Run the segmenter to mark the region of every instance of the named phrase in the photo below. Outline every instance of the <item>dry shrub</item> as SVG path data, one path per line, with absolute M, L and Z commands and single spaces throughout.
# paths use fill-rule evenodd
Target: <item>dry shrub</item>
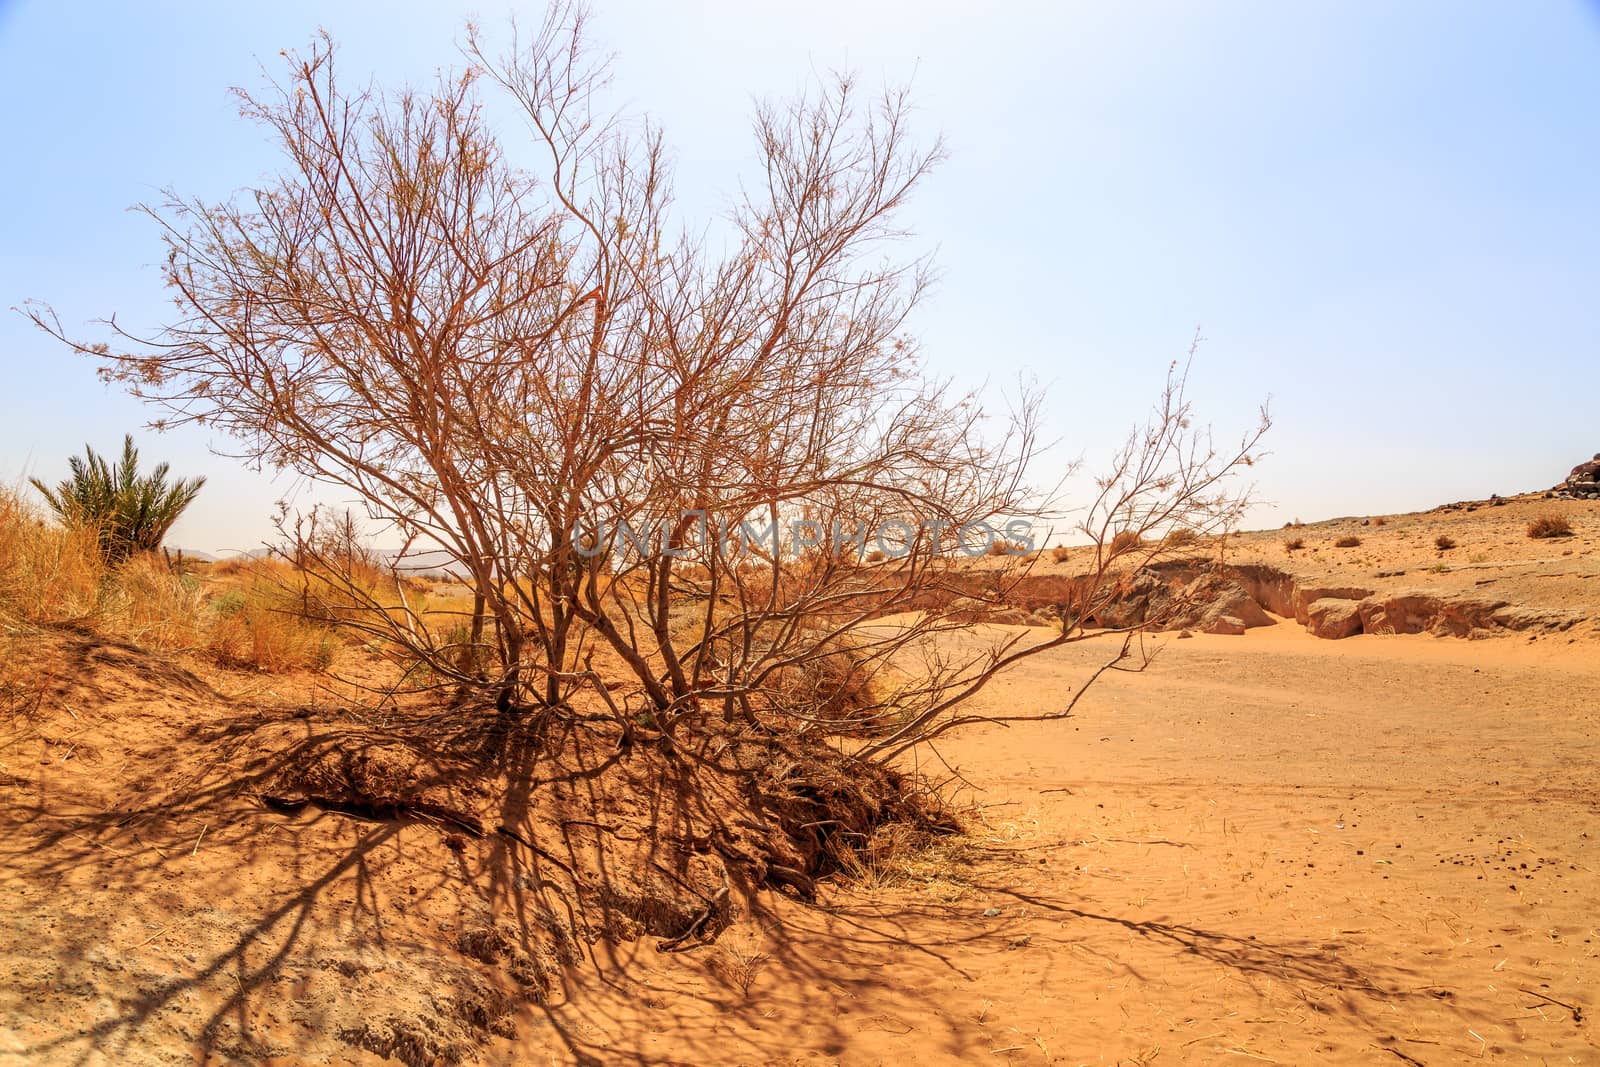
M 1070 555 L 1070 549 L 1064 545 L 1058 545 L 1051 549 L 1051 558 L 1054 563 L 1065 563 Z
M 865 556 L 865 562 L 870 563 L 877 563 L 884 562 L 887 557 L 885 552 L 878 549 L 874 549 Z
M 1137 530 L 1124 530 L 1117 533 L 1110 542 L 1109 553 L 1113 556 L 1120 555 L 1138 548 L 1143 542 Z
M 1372 525 L 1378 527 L 1385 526 L 1387 522 L 1386 516 L 1378 516 L 1371 519 Z
M 1178 550 L 1192 547 L 1198 544 L 1201 539 L 1200 534 L 1191 527 L 1181 526 L 1170 531 L 1163 540 L 1164 547 L 1170 550 Z
M 748 998 L 752 985 L 771 957 L 762 950 L 762 938 L 760 932 L 743 929 L 726 931 L 717 941 L 716 952 L 711 965 L 730 985 L 738 989 L 742 997 Z
M 1304 539 L 1300 537 L 1296 537 L 1290 539 L 1285 542 L 1285 547 L 1286 551 L 1291 553 L 1302 549 L 1306 546 Z
M 1434 543 L 1436 548 L 1441 551 L 1447 551 L 1456 547 L 1456 541 L 1448 535 L 1442 534 L 1435 539 Z
M 987 554 L 992 557 L 1007 556 L 1017 556 L 1026 554 L 1027 549 L 1022 543 L 1004 538 L 996 538 L 988 545 Z
M 1335 547 L 1342 548 L 1348 548 L 1359 547 L 1362 543 L 1360 538 L 1352 535 L 1339 538 L 1334 543 Z
M 1535 539 L 1541 539 L 1570 536 L 1573 532 L 1570 520 L 1565 516 L 1557 512 L 1545 512 L 1530 522 L 1527 528 L 1527 537 Z

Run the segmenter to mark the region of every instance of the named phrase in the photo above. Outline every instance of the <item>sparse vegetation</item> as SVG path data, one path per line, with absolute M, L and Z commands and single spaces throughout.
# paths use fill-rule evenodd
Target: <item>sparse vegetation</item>
M 731 931 L 718 939 L 714 966 L 726 981 L 740 992 L 741 997 L 748 998 L 755 980 L 770 961 L 770 956 L 761 949 L 761 940 L 759 932 L 746 929 Z
M 468 29 L 469 73 L 443 75 L 431 93 L 342 87 L 326 38 L 242 108 L 275 139 L 283 160 L 266 186 L 225 205 L 176 196 L 150 212 L 163 224 L 165 277 L 179 310 L 153 337 L 67 342 L 173 421 L 233 435 L 246 458 L 340 490 L 401 543 L 381 557 L 363 550 L 351 516 L 281 514 L 281 558 L 227 567 L 181 607 L 198 625 L 194 647 L 230 665 L 282 671 L 350 663 L 347 690 L 371 694 L 362 707 L 331 710 L 307 749 L 295 729 L 274 731 L 276 795 L 338 811 L 396 814 L 446 806 L 457 854 L 470 830 L 552 856 L 573 823 L 602 828 L 594 862 L 558 863 L 563 907 L 628 917 L 624 936 L 659 935 L 658 949 L 715 939 L 733 909 L 732 889 L 777 888 L 814 900 L 818 878 L 858 869 L 891 878 L 899 843 L 952 830 L 940 793 L 900 759 L 963 724 L 1067 719 L 1098 677 L 1143 669 L 1154 652 L 1139 638 L 1176 604 L 1113 626 L 1100 621 L 1171 530 L 1211 539 L 1236 527 L 1249 501 L 1235 476 L 1254 462 L 1269 416 L 1220 445 L 1187 399 L 1188 361 L 1173 361 L 1151 409 L 1113 453 L 1074 532 L 1092 546 L 1045 616 L 1019 609 L 1011 598 L 1034 561 L 1015 552 L 1059 511 L 1024 480 L 1038 457 L 1039 396 L 1023 396 L 992 438 L 979 403 L 925 373 L 905 327 L 929 279 L 921 257 L 894 258 L 903 205 L 943 152 L 911 140 L 907 97 L 892 91 L 868 101 L 847 76 L 756 112 L 756 179 L 737 186 L 727 240 L 704 241 L 678 216 L 665 143 L 595 110 L 606 69 L 586 52 L 582 11 L 561 7 L 505 57 L 490 57 Z M 1022 659 L 1090 640 L 1107 646 L 1070 692 L 1047 706 L 970 710 L 969 701 Z M 497 85 L 533 131 L 534 152 L 511 151 L 490 128 L 481 93 Z M 461 576 L 447 609 L 404 575 L 421 558 Z M 454 806 L 497 796 L 522 810 L 492 823 Z M 66 341 L 55 314 L 36 306 L 34 322 Z M 732 973 L 743 990 L 754 976 L 754 955 Z M 882 547 L 891 522 L 906 531 L 893 553 Z
M 17 339 L 12 492 L 0 486 L 0 1066 L 184 1063 L 1036 1064 L 1580 1062 L 1595 1051 L 1595 798 L 1600 795 L 1600 454 L 1556 484 L 1593 416 L 1580 353 L 1592 338 L 1590 200 L 1572 194 L 1596 146 L 1574 11 L 1455 10 L 1441 49 L 1438 12 L 1341 11 L 1339 23 L 1205 4 L 1167 16 L 1057 5 L 928 15 L 819 4 L 782 14 L 609 7 L 600 17 L 649 50 L 639 70 L 587 46 L 585 0 L 557 0 L 452 31 L 449 7 L 332 11 L 350 47 L 265 40 L 283 14 L 32 4 L 15 28 L 10 268 L 63 305 L 31 304 L 68 376 L 132 391 L 173 437 L 116 439 L 87 399 L 32 372 L 45 334 Z M 1254 472 L 1268 415 L 1214 436 L 1189 396 L 1235 413 L 1253 389 L 1275 390 L 1314 422 L 1279 446 L 1290 470 Z M 880 77 L 913 68 L 971 147 L 954 203 L 914 203 L 943 154 L 938 116 Z M 1221 380 L 1188 384 L 1181 336 L 1150 348 L 1175 313 L 1222 321 Z M 128 244 L 101 208 L 133 179 L 171 170 Z M 243 38 L 267 60 L 229 98 L 184 108 Z M 1156 369 L 1119 439 L 1104 428 L 1140 367 Z M 923 350 L 929 291 L 962 321 Z M 670 127 L 695 100 L 716 105 L 674 145 Z M 1454 503 L 1492 478 L 1527 493 Z M 56 447 L 34 428 L 53 414 L 72 434 Z M 958 234 L 916 233 L 956 207 Z M 1255 476 L 1277 502 L 1245 510 Z M 1272 526 L 1290 502 L 1320 517 Z M 845 48 L 870 69 L 831 74 Z M 938 286 L 940 243 L 961 259 Z M 198 452 L 244 460 L 227 476 Z M 1062 391 L 1047 405 L 1028 366 Z
M 81 526 L 67 527 L 48 521 L 17 492 L 0 488 L 0 608 L 15 618 L 37 623 L 75 622 L 93 618 L 99 610 L 101 587 L 108 568 L 99 550 L 98 532 Z
M 1544 539 L 1569 536 L 1574 532 L 1569 519 L 1561 513 L 1552 511 L 1541 514 L 1531 521 L 1527 528 L 1527 537 L 1535 539 Z
M 962 532 L 1047 514 L 1023 479 L 1036 453 L 1039 397 L 1024 396 L 997 441 L 982 441 L 980 406 L 923 375 L 904 323 L 926 287 L 926 264 L 891 256 L 905 202 L 943 155 L 939 143 L 915 144 L 902 92 L 867 100 L 847 77 L 756 113 L 757 181 L 735 202 L 730 246 L 679 238 L 664 143 L 592 111 L 606 68 L 589 54 L 582 11 L 561 6 L 514 52 L 491 57 L 468 30 L 471 74 L 444 75 L 430 94 L 343 88 L 328 41 L 290 59 L 286 81 L 242 98 L 286 160 L 269 187 L 230 205 L 180 198 L 150 210 L 166 227 L 166 279 L 182 312 L 154 339 L 118 336 L 119 348 L 68 340 L 48 309 L 32 317 L 179 424 L 199 421 L 236 437 L 247 456 L 347 490 L 407 541 L 389 569 L 436 545 L 470 585 L 472 609 L 453 626 L 433 626 L 393 580 L 376 591 L 368 570 L 286 518 L 289 557 L 312 579 L 311 607 L 395 657 L 420 666 L 397 692 L 419 694 L 447 682 L 513 711 L 630 729 L 641 715 L 669 733 L 733 721 L 781 735 L 819 729 L 800 702 L 772 687 L 840 654 L 840 641 L 885 614 L 905 614 L 906 627 L 870 642 L 865 672 L 882 672 L 900 651 L 966 622 L 948 595 L 952 537 L 913 536 L 885 581 L 859 566 L 863 551 L 825 542 L 884 518 Z M 1116 591 L 1116 558 L 1178 526 L 1209 536 L 1233 527 L 1247 502 L 1232 478 L 1253 461 L 1267 415 L 1232 447 L 1218 447 L 1187 401 L 1187 362 L 1175 361 L 1152 413 L 1115 454 L 1080 529 L 1101 551 L 1065 615 L 1083 620 Z M 855 751 L 860 759 L 885 760 L 964 721 L 959 705 L 1019 658 L 1103 634 L 1072 626 L 1045 643 L 945 657 L 893 689 L 901 726 Z M 515 169 L 480 103 L 484 87 L 499 88 L 528 121 L 546 172 Z M 1002 605 L 1027 564 L 987 570 L 982 604 Z M 818 532 L 809 546 L 777 543 L 797 523 Z M 655 522 L 641 537 L 623 540 L 620 523 Z M 385 269 L 351 273 L 348 264 L 382 262 Z

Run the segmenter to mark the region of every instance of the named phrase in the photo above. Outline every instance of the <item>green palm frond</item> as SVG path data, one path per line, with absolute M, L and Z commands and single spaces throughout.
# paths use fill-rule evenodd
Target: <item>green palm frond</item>
M 157 550 L 173 524 L 197 496 L 205 481 L 203 477 L 168 483 L 169 465 L 161 462 L 147 477 L 138 473 L 138 452 L 130 435 L 126 435 L 121 459 L 113 465 L 87 445 L 84 456 L 69 457 L 70 476 L 52 489 L 36 478 L 30 480 L 65 525 L 95 528 L 104 557 L 116 563 L 137 552 Z

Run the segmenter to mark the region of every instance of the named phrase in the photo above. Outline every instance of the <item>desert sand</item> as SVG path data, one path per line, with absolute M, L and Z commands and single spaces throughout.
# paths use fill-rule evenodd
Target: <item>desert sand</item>
M 1521 530 L 1548 502 L 1536 500 L 1246 535 L 1233 551 L 1283 569 L 1303 585 L 1339 584 L 1495 601 L 1502 621 L 1460 636 L 1394 632 L 1321 640 L 1290 618 L 1234 636 L 1158 634 L 1159 654 L 1144 672 L 1108 675 L 1064 722 L 967 727 L 917 759 L 963 814 L 967 831 L 853 877 L 826 881 L 815 905 L 767 891 L 749 900 L 714 944 L 660 953 L 656 936 L 578 943 L 545 1004 L 507 1002 L 515 950 L 467 952 L 518 920 L 524 886 L 500 880 L 499 843 L 461 840 L 440 823 L 269 809 L 248 789 L 184 764 L 179 738 L 207 724 L 225 762 L 231 708 L 296 697 L 286 682 L 214 675 L 201 680 L 135 651 L 64 632 L 38 651 L 37 669 L 71 675 L 32 707 L 13 709 L 0 753 L 0 1060 L 21 1063 L 379 1063 L 378 1047 L 404 1062 L 715 1064 L 1591 1063 L 1600 1061 L 1593 991 L 1600 989 L 1599 862 L 1594 835 L 1600 832 L 1600 505 L 1563 501 L 1577 536 L 1533 542 Z M 1045 711 L 1058 707 L 1106 651 L 1091 642 L 1030 659 L 979 698 L 989 710 Z M 157 818 L 129 815 L 184 774 L 203 799 Z M 1351 530 L 1363 539 L 1357 548 L 1331 547 Z M 1445 531 L 1459 543 L 1445 553 L 1432 544 Z

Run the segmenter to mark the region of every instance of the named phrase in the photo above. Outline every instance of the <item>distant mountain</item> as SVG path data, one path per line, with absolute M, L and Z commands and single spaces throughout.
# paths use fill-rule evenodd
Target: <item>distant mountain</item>
M 420 577 L 462 577 L 466 571 L 446 552 L 441 550 L 410 553 L 401 568 L 405 574 Z M 170 547 L 166 550 L 176 556 L 181 553 L 184 559 L 205 562 L 221 562 L 231 560 L 255 560 L 269 557 L 273 550 L 264 546 L 244 551 L 224 551 L 216 554 L 197 550 Z M 395 554 L 394 550 L 377 550 L 375 554 L 386 563 L 392 560 Z
M 181 548 L 165 547 L 165 551 L 176 557 L 182 556 L 182 559 L 203 562 L 218 562 L 218 557 L 210 553 Z

